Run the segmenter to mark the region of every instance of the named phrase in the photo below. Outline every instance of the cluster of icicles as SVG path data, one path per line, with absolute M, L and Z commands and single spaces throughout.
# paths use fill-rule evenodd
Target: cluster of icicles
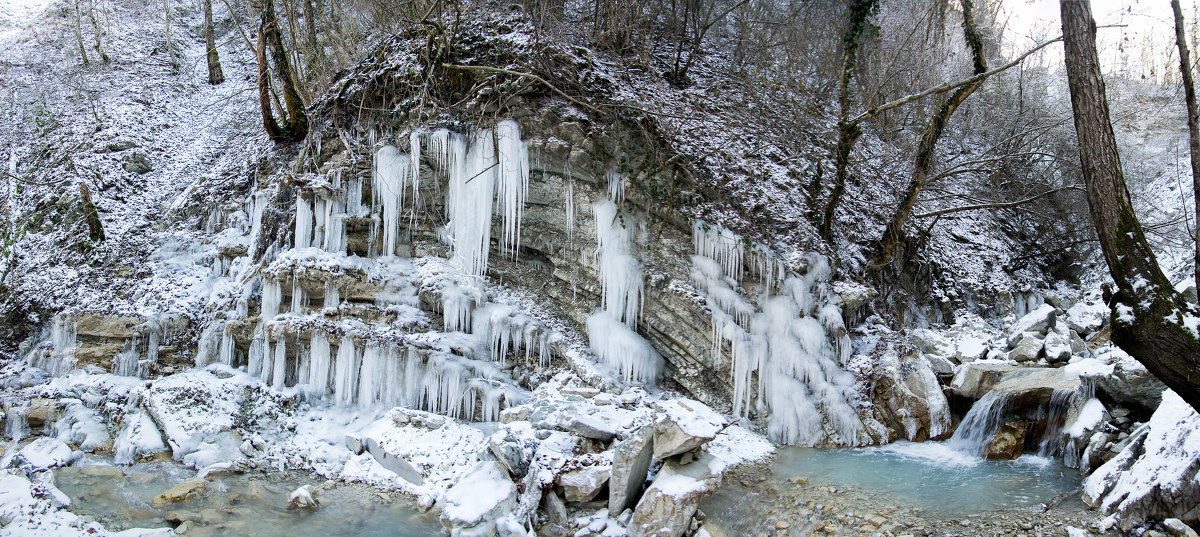
M 841 368 L 852 350 L 839 307 L 829 302 L 831 270 L 827 260 L 817 253 L 806 254 L 807 270 L 804 275 L 781 278 L 786 271 L 764 246 L 749 243 L 725 228 L 697 220 L 693 227 L 694 252 L 690 281 L 705 296 L 712 315 L 714 367 L 720 367 L 728 348 L 734 388 L 734 413 L 745 417 L 756 400 L 759 416 L 768 415 L 768 431 L 773 440 L 785 444 L 808 445 L 827 444 L 857 445 L 864 428 L 852 405 L 856 396 L 854 376 Z M 743 268 L 747 265 L 759 278 L 753 300 L 743 286 Z

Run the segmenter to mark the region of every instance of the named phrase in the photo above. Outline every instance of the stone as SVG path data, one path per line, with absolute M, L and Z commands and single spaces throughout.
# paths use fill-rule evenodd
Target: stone
M 174 486 L 158 495 L 152 500 L 151 504 L 153 508 L 158 509 L 168 504 L 181 502 L 194 497 L 205 491 L 206 487 L 206 483 L 204 479 L 200 478 L 193 478 L 184 481 Z
M 378 440 L 373 437 L 367 437 L 364 443 L 365 451 L 371 455 L 380 465 L 396 474 L 407 481 L 419 485 L 423 482 L 423 477 L 421 473 L 405 459 L 389 452 L 381 447 Z
M 488 437 L 488 451 L 503 465 L 510 475 L 520 478 L 526 475 L 529 469 L 532 450 L 526 448 L 519 438 L 506 428 Z
M 127 140 L 123 140 L 119 141 L 115 141 L 111 142 L 93 151 L 96 153 L 110 153 L 119 152 L 134 148 L 139 146 L 135 142 Z
M 1176 537 L 1199 537 L 1196 531 L 1178 518 L 1170 518 L 1163 520 L 1162 524 L 1170 533 Z M 1194 285 L 1193 287 L 1193 302 L 1194 300 Z
M 1056 326 L 1056 319 L 1055 308 L 1048 304 L 1044 304 L 1035 310 L 1027 314 L 1013 324 L 1010 328 L 1009 336 L 1005 339 L 1009 347 L 1014 349 L 1027 332 L 1033 332 L 1039 335 L 1044 335 Z
M 40 437 L 23 447 L 9 463 L 9 467 L 26 467 L 30 470 L 37 469 L 52 468 L 69 464 L 75 459 L 76 455 L 67 444 L 53 437 Z
M 78 467 L 79 474 L 84 476 L 108 479 L 123 479 L 124 473 L 121 469 L 114 466 L 104 465 L 91 465 L 87 466 Z
M 562 474 L 558 476 L 558 484 L 563 488 L 564 500 L 571 502 L 584 502 L 589 501 L 596 497 L 604 486 L 609 481 L 611 474 L 611 465 L 595 465 L 593 466 L 584 466 Z
M 1072 352 L 1071 344 L 1068 338 L 1056 333 L 1050 333 L 1046 337 L 1043 343 L 1044 354 L 1047 360 L 1052 364 L 1066 362 L 1071 358 Z
M 150 162 L 148 157 L 143 153 L 139 152 L 135 152 L 125 156 L 122 160 L 122 168 L 128 172 L 132 173 L 141 174 L 148 173 L 154 169 Z
M 1020 457 L 1024 449 L 1025 439 L 1028 428 L 1026 422 L 1019 420 L 1008 420 L 999 427 L 995 435 L 985 448 L 984 457 L 991 460 L 1014 460 Z
M 628 530 L 630 537 L 680 537 L 687 531 L 701 499 L 715 490 L 720 485 L 723 464 L 710 454 L 704 454 L 700 460 L 685 466 L 673 461 L 666 462 L 635 508 Z
M 56 414 L 57 401 L 53 399 L 43 398 L 36 398 L 31 400 L 25 416 L 26 421 L 30 428 L 38 428 L 53 422 Z
M 1189 304 L 1197 304 L 1197 291 L 1195 279 L 1186 279 L 1177 283 L 1175 286 L 1176 291 L 1180 293 Z
M 499 464 L 493 461 L 481 461 L 464 474 L 458 482 L 445 493 L 441 505 L 442 510 L 441 519 L 443 526 L 450 535 L 494 535 L 497 520 L 514 510 L 517 506 L 518 496 L 516 487 Z
M 550 521 L 560 524 L 566 523 L 569 519 L 569 515 L 564 501 L 552 490 L 546 490 L 543 494 L 541 503 L 542 509 L 548 516 Z
M 628 507 L 635 505 L 646 479 L 649 468 L 653 460 L 653 444 L 654 440 L 652 427 L 642 427 L 614 445 L 612 470 L 609 485 L 609 513 L 620 513 Z
M 951 383 L 951 390 L 958 395 L 974 399 L 979 399 L 991 389 L 993 385 L 1000 381 L 1005 374 L 1018 368 L 1018 366 L 1004 363 L 973 362 L 961 365 Z
M 942 436 L 949 433 L 951 425 L 949 406 L 936 375 L 927 362 L 919 357 L 917 352 L 913 351 L 901 358 L 892 352 L 886 353 L 879 359 L 876 369 L 880 374 L 872 391 L 874 406 L 884 414 L 890 431 L 897 436 L 912 441 L 921 441 Z
M 704 404 L 690 399 L 677 399 L 654 404 L 657 411 L 655 419 L 653 450 L 655 459 L 661 459 L 693 450 L 714 438 L 726 425 L 723 417 Z
M 1008 358 L 1018 362 L 1028 362 L 1037 360 L 1043 348 L 1043 341 L 1033 334 L 1026 333 L 1009 353 Z
M 361 436 L 351 433 L 347 433 L 345 436 L 346 446 L 349 451 L 356 455 L 361 455 L 365 449 L 363 440 Z
M 610 423 L 595 415 L 581 414 L 567 417 L 567 419 L 559 422 L 559 427 L 566 431 L 582 437 L 598 440 L 602 442 L 607 442 L 612 441 L 615 437 L 618 429 L 615 424 Z
M 921 356 L 928 364 L 931 370 L 938 375 L 952 375 L 955 371 L 955 364 L 950 360 L 944 356 L 935 354 L 923 354 Z
M 955 353 L 955 347 L 950 340 L 933 330 L 918 328 L 910 331 L 910 339 L 919 351 L 925 354 L 930 354 L 943 357 L 953 356 Z
M 1117 402 L 1135 406 L 1146 411 L 1152 411 L 1158 407 L 1166 386 L 1149 372 L 1141 363 L 1120 349 L 1114 347 L 1109 349 L 1113 367 L 1112 372 L 1105 374 L 1087 375 L 1087 378 L 1094 380 L 1097 389 L 1108 395 Z
M 314 492 L 311 486 L 306 484 L 295 489 L 290 495 L 287 507 L 290 509 L 309 509 L 316 508 L 319 504 L 317 500 L 314 496 Z
M 518 421 L 525 421 L 529 416 L 533 409 L 528 405 L 517 405 L 519 406 L 509 407 L 501 411 L 500 416 L 500 421 L 502 424 L 506 424 Z

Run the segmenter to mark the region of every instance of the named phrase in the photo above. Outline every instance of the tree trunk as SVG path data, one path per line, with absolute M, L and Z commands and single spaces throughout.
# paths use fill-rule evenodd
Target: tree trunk
M 1197 243 L 1195 250 L 1194 266 L 1197 289 L 1200 289 L 1200 111 L 1198 111 L 1193 75 L 1191 67 L 1190 53 L 1187 43 L 1185 31 L 1185 23 L 1179 0 L 1170 0 L 1175 19 L 1176 40 L 1180 56 L 1181 79 L 1184 90 L 1187 113 L 1187 120 L 1189 131 L 1189 149 L 1193 181 L 1194 197 L 1198 218 L 1195 230 Z
M 210 84 L 217 85 L 224 82 L 224 78 L 215 42 L 212 11 L 212 0 L 203 0 L 204 22 L 205 26 L 204 30 L 207 54 L 208 74 L 208 80 Z
M 278 29 L 278 24 L 272 0 L 265 0 L 261 18 L 257 50 L 259 69 L 260 105 L 268 135 L 277 142 L 289 142 L 302 140 L 307 134 L 308 123 L 304 104 L 295 86 L 287 53 Z M 270 58 L 275 68 L 276 78 L 282 87 L 285 107 L 281 114 L 281 125 L 275 122 L 269 104 L 270 77 L 266 49 L 270 49 Z
M 893 257 L 896 246 L 900 239 L 904 225 L 910 215 L 922 189 L 928 180 L 933 156 L 938 142 L 950 117 L 965 100 L 985 82 L 986 78 L 980 78 L 959 88 L 945 101 L 932 118 L 920 142 L 909 188 L 886 227 L 881 240 L 880 250 L 871 265 L 877 269 L 886 266 Z M 965 40 L 972 51 L 975 76 L 986 73 L 988 69 L 984 52 L 982 39 L 978 32 L 973 16 L 972 7 L 972 0 L 961 0 L 963 11 L 963 27 Z
M 844 193 L 848 172 L 849 159 L 854 145 L 862 134 L 857 122 L 850 121 L 850 82 L 853 77 L 861 38 L 869 23 L 869 18 L 877 9 L 879 0 L 851 0 L 850 5 L 850 24 L 843 36 L 843 61 L 839 85 L 839 102 L 838 141 L 835 153 L 835 182 L 822 214 L 817 213 L 816 220 L 822 236 L 827 240 L 831 238 L 833 223 L 837 208 Z
M 110 63 L 110 59 L 106 53 L 102 50 L 102 31 L 95 13 L 96 8 L 95 4 L 95 0 L 89 0 L 87 13 L 93 28 L 94 38 L 94 43 L 93 47 L 102 62 L 106 64 Z
M 91 198 L 90 191 L 86 183 L 81 181 L 79 184 L 80 192 L 80 196 L 83 208 L 84 217 L 89 229 L 89 239 L 94 242 L 100 242 L 104 240 L 105 236 L 99 216 L 95 206 Z
M 1112 302 L 1111 326 L 1113 342 L 1137 359 L 1192 406 L 1200 410 L 1200 341 L 1193 326 L 1200 311 L 1186 303 L 1161 271 L 1134 212 L 1121 165 L 1095 46 L 1096 29 L 1088 0 L 1060 0 L 1066 66 L 1081 160 L 1090 211 L 1107 265 L 1119 291 Z
M 79 5 L 79 0 L 74 0 L 72 4 L 74 15 L 74 32 L 76 41 L 81 57 L 83 66 L 88 66 L 89 62 L 83 40 L 81 26 L 81 9 Z

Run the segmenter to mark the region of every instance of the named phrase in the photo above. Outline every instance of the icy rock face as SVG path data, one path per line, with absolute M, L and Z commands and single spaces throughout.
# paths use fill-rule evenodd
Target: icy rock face
M 1163 392 L 1162 402 L 1145 427 L 1135 433 L 1132 441 L 1114 458 L 1097 469 L 1084 483 L 1084 498 L 1089 504 L 1113 515 L 1122 528 L 1127 530 L 1144 520 L 1176 517 L 1195 524 L 1200 518 L 1200 512 L 1196 508 L 1196 498 L 1200 498 L 1200 415 L 1171 390 Z
M 912 441 L 922 441 L 941 437 L 949 432 L 951 425 L 949 405 L 934 372 L 926 361 L 911 353 L 902 357 L 893 352 L 887 352 L 879 359 L 876 367 L 881 373 L 873 391 L 878 407 L 892 410 L 884 419 L 892 421 L 889 428 L 905 439 Z

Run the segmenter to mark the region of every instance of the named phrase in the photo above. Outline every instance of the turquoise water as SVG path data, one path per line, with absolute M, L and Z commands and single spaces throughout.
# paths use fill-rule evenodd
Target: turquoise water
M 92 516 L 111 530 L 134 528 L 173 527 L 167 517 L 191 520 L 186 536 L 327 537 L 336 535 L 413 537 L 440 534 L 442 530 L 435 513 L 419 513 L 412 501 L 400 495 L 383 493 L 362 485 L 342 484 L 316 494 L 320 505 L 317 509 L 289 510 L 287 504 L 291 491 L 304 484 L 316 486 L 320 482 L 304 477 L 254 473 L 224 475 L 208 481 L 205 493 L 198 497 L 157 509 L 151 507 L 154 496 L 196 474 L 170 462 L 153 462 L 118 468 L 124 472 L 117 476 L 111 467 L 101 470 L 77 466 L 54 470 L 56 486 L 72 499 L 71 512 Z

